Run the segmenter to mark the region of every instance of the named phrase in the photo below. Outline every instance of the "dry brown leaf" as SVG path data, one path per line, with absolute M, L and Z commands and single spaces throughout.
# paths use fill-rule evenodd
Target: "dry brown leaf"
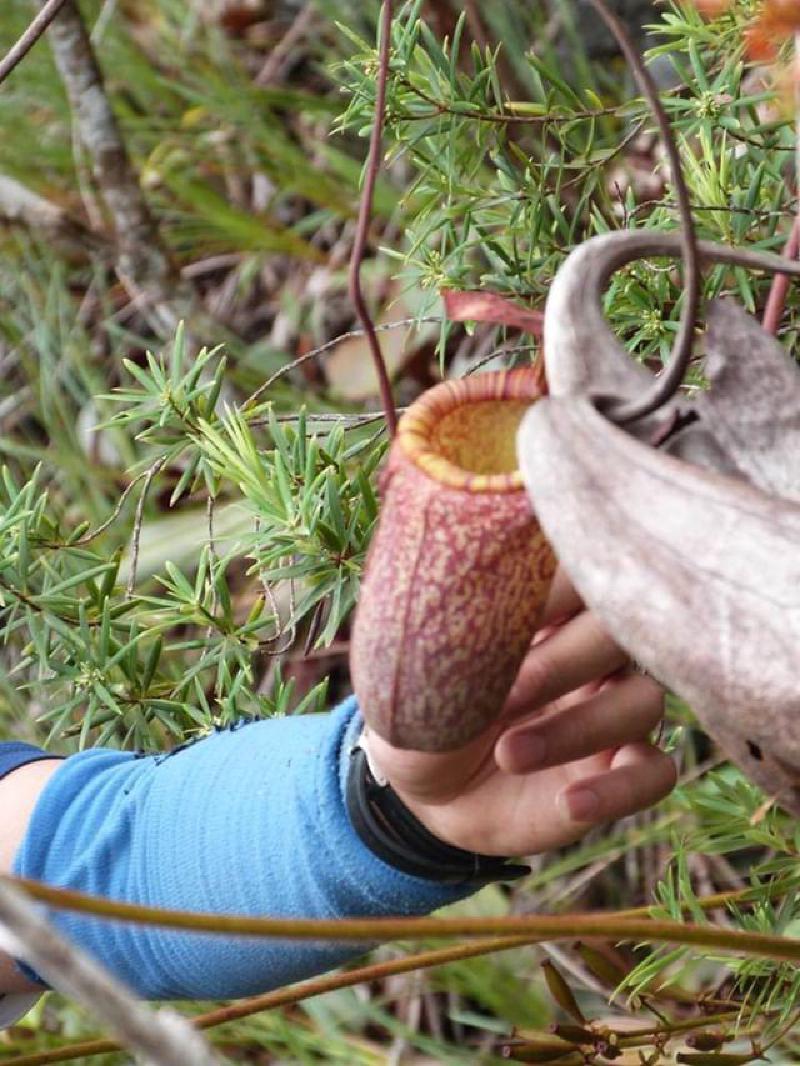
M 546 312 L 547 368 L 552 397 L 538 402 L 525 417 L 518 440 L 520 464 L 533 506 L 559 557 L 583 597 L 622 646 L 651 673 L 690 704 L 707 730 L 752 779 L 790 811 L 800 814 L 800 689 L 797 652 L 800 638 L 800 372 L 777 343 L 741 310 L 727 302 L 714 308 L 709 340 L 711 391 L 694 409 L 699 419 L 691 429 L 711 448 L 694 451 L 691 433 L 683 441 L 682 455 L 697 460 L 719 459 L 725 474 L 667 455 L 608 422 L 588 398 L 590 391 L 623 396 L 642 380 L 606 327 L 599 303 L 605 277 L 627 259 L 622 240 L 582 248 L 555 282 Z M 704 247 L 711 256 L 728 259 L 732 252 Z

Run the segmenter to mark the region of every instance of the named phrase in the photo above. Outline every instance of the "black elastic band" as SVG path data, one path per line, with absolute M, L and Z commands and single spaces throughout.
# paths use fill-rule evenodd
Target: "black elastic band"
M 448 884 L 487 884 L 491 882 L 512 880 L 531 873 L 529 866 L 509 863 L 509 859 L 470 852 L 448 844 L 433 835 L 411 812 L 388 784 L 381 785 L 374 778 L 364 751 L 359 745 L 352 749 L 346 794 L 348 814 L 355 831 L 368 848 L 386 863 L 408 874 Z

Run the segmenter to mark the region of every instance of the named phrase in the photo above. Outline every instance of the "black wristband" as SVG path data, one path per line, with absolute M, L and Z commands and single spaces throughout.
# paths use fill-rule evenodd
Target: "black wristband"
M 510 863 L 508 859 L 471 852 L 448 844 L 435 836 L 418 820 L 388 784 L 380 784 L 372 774 L 366 754 L 361 746 L 352 748 L 346 791 L 347 810 L 354 829 L 364 844 L 383 861 L 407 874 L 452 885 L 469 884 L 478 885 L 517 879 L 531 872 L 527 865 Z

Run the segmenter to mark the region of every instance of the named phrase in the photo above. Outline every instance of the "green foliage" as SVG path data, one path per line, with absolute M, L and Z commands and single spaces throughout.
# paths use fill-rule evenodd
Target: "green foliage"
M 631 99 L 625 82 L 581 60 L 573 63 L 578 83 L 564 78 L 563 56 L 543 37 L 528 38 L 528 99 L 510 102 L 501 88 L 498 51 L 465 46 L 463 16 L 452 41 L 438 42 L 420 17 L 420 2 L 407 5 L 395 25 L 388 123 L 390 142 L 387 158 L 404 160 L 414 176 L 406 194 L 410 220 L 403 259 L 405 276 L 431 289 L 485 287 L 542 302 L 557 267 L 574 244 L 594 234 L 617 228 L 674 228 L 676 217 L 669 187 L 664 197 L 639 203 L 632 183 L 626 190 L 626 148 L 651 136 L 651 120 L 643 101 Z M 740 44 L 746 9 L 709 24 L 691 7 L 668 4 L 658 29 L 664 40 L 651 54 L 669 59 L 677 84 L 664 98 L 678 137 L 700 237 L 774 250 L 781 246 L 792 195 L 783 170 L 794 143 L 790 118 L 759 111 L 775 106 L 770 87 L 748 88 Z M 633 264 L 612 279 L 605 303 L 610 320 L 636 353 L 666 358 L 680 312 L 680 292 L 673 264 Z M 341 123 L 361 133 L 368 128 L 374 100 L 374 52 L 364 39 L 349 33 L 357 54 L 340 68 L 350 101 Z M 763 303 L 769 279 L 749 277 L 743 270 L 718 267 L 707 274 L 705 296 L 735 295 L 751 310 Z
M 182 330 L 165 346 L 121 293 L 104 254 L 75 256 L 19 229 L 4 235 L 0 275 L 0 456 L 4 464 L 0 489 L 0 729 L 70 750 L 90 743 L 153 749 L 172 745 L 240 717 L 313 711 L 327 705 L 326 681 L 300 696 L 285 672 L 290 645 L 329 646 L 347 623 L 377 515 L 376 477 L 386 440 L 317 387 L 281 371 L 295 352 L 267 335 L 279 312 L 316 343 L 334 332 L 304 286 L 346 234 L 355 212 L 364 137 L 371 127 L 375 87 L 374 4 L 319 2 L 331 19 L 307 47 L 305 81 L 259 88 L 248 49 L 178 0 L 150 0 L 138 28 L 128 15 L 94 25 L 113 101 L 154 212 L 179 266 L 204 271 L 209 256 L 232 256 L 224 284 L 232 313 L 219 324 L 225 348 L 203 350 Z M 473 45 L 464 16 L 450 41 L 437 38 L 417 1 L 404 5 L 394 24 L 385 167 L 376 202 L 377 224 L 389 222 L 395 270 L 434 302 L 441 288 L 489 288 L 541 306 L 557 267 L 575 243 L 607 229 L 677 225 L 670 181 L 648 195 L 637 182 L 653 160 L 651 120 L 619 65 L 593 63 L 571 23 L 570 6 L 496 0 L 482 11 L 492 47 Z M 623 906 L 645 899 L 646 865 L 658 867 L 657 912 L 707 921 L 697 901 L 697 860 L 724 859 L 731 883 L 753 887 L 756 903 L 729 905 L 726 918 L 741 928 L 798 935 L 798 831 L 730 766 L 701 773 L 705 756 L 689 710 L 673 701 L 674 745 L 688 775 L 681 792 L 653 814 L 593 835 L 562 854 L 543 856 L 518 898 L 524 907 Z M 783 244 L 794 199 L 785 173 L 794 145 L 792 125 L 742 60 L 741 30 L 754 5 L 748 0 L 710 23 L 689 6 L 663 5 L 652 57 L 674 72 L 663 98 L 676 129 L 701 237 L 775 250 Z M 68 105 L 45 46 L 39 46 L 0 94 L 3 170 L 82 217 L 94 194 L 81 156 L 73 153 Z M 307 1022 L 272 1012 L 219 1034 L 296 1062 L 384 1062 L 386 1049 L 348 1034 L 378 1030 L 442 1062 L 478 1061 L 456 1041 L 416 1032 L 387 1007 L 345 991 L 307 1006 Z M 660 985 L 683 982 L 697 1000 L 727 973 L 743 1029 L 766 1013 L 780 1031 L 800 991 L 796 974 L 770 961 L 702 960 L 684 950 L 647 950 L 623 987 L 645 999 Z M 430 982 L 458 1001 L 445 1016 L 454 1034 L 545 1022 L 548 1009 L 520 954 L 454 964 Z M 675 263 L 633 263 L 612 278 L 606 298 L 607 315 L 634 355 L 665 359 L 680 315 L 681 291 Z M 752 311 L 763 307 L 769 279 L 718 266 L 705 276 L 705 297 L 732 293 Z M 13 0 L 0 34 L 5 45 L 24 25 L 29 5 Z M 255 213 L 236 191 L 257 180 L 268 193 Z M 796 339 L 798 296 L 789 294 L 785 338 Z M 546 17 L 556 9 L 565 29 L 555 40 Z M 346 102 L 337 99 L 322 65 L 333 68 Z M 500 914 L 512 904 L 498 892 L 489 903 Z M 35 160 L 31 158 L 31 113 L 38 117 Z M 266 270 L 274 270 L 280 292 L 265 289 Z M 269 303 L 240 326 L 237 313 Z M 334 292 L 343 285 L 339 265 L 330 270 Z M 92 24 L 106 5 L 85 5 Z M 445 324 L 440 355 L 452 354 Z
M 135 468 L 128 488 L 147 490 L 157 471 L 173 471 L 172 506 L 193 492 L 204 491 L 210 504 L 207 542 L 198 541 L 193 575 L 188 576 L 167 559 L 154 592 L 136 592 L 134 560 L 129 560 L 127 588 L 119 580 L 121 549 L 109 557 L 92 547 L 102 530 L 88 533 L 85 523 L 70 530 L 41 486 L 38 472 L 21 489 L 6 469 L 0 504 L 0 591 L 5 609 L 0 624 L 6 643 L 25 642 L 15 672 L 23 688 L 48 707 L 39 718 L 50 727 L 50 738 L 77 736 L 80 744 L 114 742 L 146 748 L 249 714 L 285 711 L 291 692 L 279 684 L 270 701 L 255 692 L 253 663 L 261 653 L 272 654 L 288 629 L 294 631 L 313 610 L 327 604 L 319 641 L 330 643 L 354 603 L 369 537 L 377 516 L 377 502 L 369 480 L 383 453 L 374 438 L 352 441 L 338 424 L 323 438 L 308 437 L 303 411 L 292 425 L 279 422 L 270 404 L 216 414 L 226 363 L 206 350 L 190 361 L 181 329 L 167 361 L 148 355 L 146 368 L 126 364 L 135 384 L 107 398 L 124 407 L 108 421 L 110 426 L 133 426 L 145 454 Z M 214 501 L 225 492 L 236 494 L 251 527 L 219 554 L 213 536 Z M 234 603 L 229 572 L 242 557 L 250 560 L 261 590 L 245 608 Z M 271 448 L 259 447 L 250 422 L 263 422 L 266 410 Z M 291 588 L 288 621 L 282 622 L 275 588 Z M 302 701 L 305 708 L 322 705 L 324 684 Z

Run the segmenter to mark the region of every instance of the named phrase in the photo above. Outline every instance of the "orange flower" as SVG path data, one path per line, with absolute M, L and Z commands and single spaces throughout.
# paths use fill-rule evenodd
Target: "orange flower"
M 782 44 L 800 31 L 800 0 L 765 0 L 752 24 L 745 32 L 745 41 L 749 57 L 759 62 L 768 63 L 775 59 Z M 717 18 L 731 8 L 732 0 L 695 0 L 701 13 L 708 18 Z
M 800 31 L 800 0 L 764 0 L 760 8 L 758 15 L 752 24 L 745 32 L 746 49 L 749 56 L 756 61 L 769 62 L 775 59 L 782 44 Z M 703 15 L 710 18 L 718 17 L 731 7 L 731 0 L 696 0 L 696 5 Z
M 762 62 L 772 62 L 777 58 L 780 47 L 789 39 L 800 31 L 800 0 L 767 0 L 761 9 L 758 17 L 745 34 L 746 50 L 751 59 Z
M 800 29 L 800 0 L 764 0 L 757 22 L 765 32 L 777 39 L 788 37 Z

